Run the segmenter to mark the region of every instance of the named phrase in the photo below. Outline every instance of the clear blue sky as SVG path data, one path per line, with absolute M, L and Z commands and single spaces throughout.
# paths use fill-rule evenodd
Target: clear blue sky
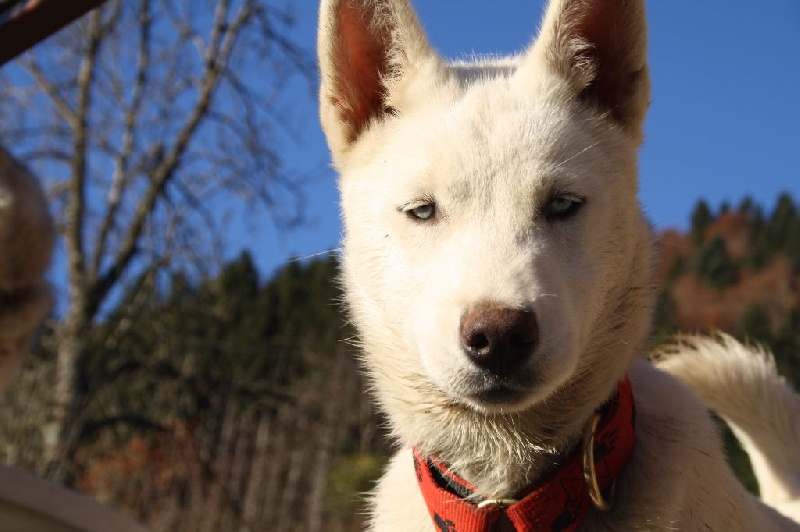
M 694 202 L 702 197 L 715 206 L 725 200 L 735 205 L 747 193 L 769 208 L 780 191 L 787 190 L 800 199 L 800 0 L 730 0 L 723 2 L 649 0 L 648 7 L 650 64 L 653 84 L 652 104 L 646 127 L 647 136 L 641 155 L 641 196 L 645 211 L 658 228 L 685 227 Z M 234 257 L 243 246 L 252 249 L 265 275 L 290 257 L 307 256 L 337 247 L 340 233 L 335 176 L 328 164 L 328 151 L 318 125 L 315 94 L 306 84 L 296 82 L 289 99 L 294 111 L 294 127 L 298 141 L 287 145 L 284 152 L 288 166 L 312 178 L 307 188 L 309 224 L 304 228 L 278 235 L 265 220 L 251 220 L 246 224 L 234 224 L 229 254 Z M 542 11 L 542 0 L 469 1 L 457 0 L 416 0 L 415 5 L 433 46 L 445 57 L 460 57 L 474 53 L 510 53 L 525 48 L 535 34 Z M 316 1 L 294 1 L 298 22 L 295 36 L 310 50 L 315 49 Z

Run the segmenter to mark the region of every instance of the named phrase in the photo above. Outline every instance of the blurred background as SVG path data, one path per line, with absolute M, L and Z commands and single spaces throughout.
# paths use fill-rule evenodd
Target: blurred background
M 378 476 L 391 445 L 366 393 L 335 280 L 340 229 L 335 176 L 316 116 L 315 2 L 257 0 L 112 0 L 0 70 L 0 140 L 44 182 L 62 236 L 51 275 L 57 303 L 23 372 L 0 402 L 0 460 L 77 489 L 160 530 L 358 530 L 362 522 L 363 496 Z M 641 199 L 661 239 L 654 345 L 677 331 L 707 331 L 718 328 L 771 347 L 785 376 L 800 383 L 800 154 L 797 125 L 800 121 L 800 4 L 792 0 L 732 1 L 724 3 L 648 2 L 653 96 L 641 161 Z M 448 58 L 524 50 L 535 33 L 544 3 L 538 0 L 476 1 L 415 2 L 433 46 Z M 751 489 L 756 489 L 745 462 L 728 435 L 734 466 Z

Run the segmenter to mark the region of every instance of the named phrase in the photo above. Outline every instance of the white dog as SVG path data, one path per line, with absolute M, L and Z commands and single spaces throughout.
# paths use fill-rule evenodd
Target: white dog
M 400 447 L 376 489 L 370 525 L 377 530 L 628 530 L 641 529 L 755 531 L 799 528 L 790 518 L 797 493 L 799 401 L 763 358 L 730 341 L 691 341 L 663 364 L 693 387 L 734 424 L 752 452 L 766 505 L 744 491 L 729 468 L 705 404 L 683 383 L 642 359 L 652 304 L 652 234 L 637 201 L 637 153 L 649 96 L 643 0 L 551 0 L 536 42 L 520 57 L 449 63 L 434 54 L 407 0 L 322 0 L 320 16 L 321 119 L 340 178 L 345 228 L 343 267 L 347 301 L 363 347 L 365 364 Z

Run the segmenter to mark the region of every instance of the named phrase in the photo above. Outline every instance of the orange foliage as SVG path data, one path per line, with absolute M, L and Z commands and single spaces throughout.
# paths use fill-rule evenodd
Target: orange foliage
M 745 265 L 740 268 L 740 277 L 737 283 L 721 290 L 709 287 L 692 273 L 684 273 L 673 281 L 671 291 L 676 310 L 676 325 L 680 330 L 687 331 L 707 332 L 716 329 L 735 331 L 740 328 L 745 314 L 751 307 L 758 306 L 766 311 L 773 327 L 777 327 L 789 312 L 800 303 L 800 276 L 795 273 L 789 260 L 785 256 L 777 254 L 764 267 L 755 271 Z M 722 213 L 707 229 L 704 236 L 706 241 L 718 235 L 723 239 L 729 254 L 734 261 L 741 261 L 745 258 L 750 242 L 750 223 L 747 216 L 735 211 Z M 657 282 L 662 283 L 666 280 L 670 267 L 679 255 L 690 264 L 695 260 L 695 250 L 689 236 L 672 229 L 659 234 L 659 268 L 656 274 Z

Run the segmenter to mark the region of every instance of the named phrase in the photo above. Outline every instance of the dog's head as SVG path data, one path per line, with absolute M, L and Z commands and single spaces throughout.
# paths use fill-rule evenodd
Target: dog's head
M 610 392 L 646 333 L 650 254 L 649 229 L 642 219 L 637 200 L 637 152 L 649 96 L 642 0 L 553 0 L 547 10 L 540 35 L 528 51 L 517 58 L 448 64 L 433 53 L 407 0 L 323 0 L 320 20 L 321 118 L 339 174 L 345 227 L 343 266 L 347 297 L 381 401 L 394 416 L 401 411 L 430 412 L 459 408 L 479 414 L 521 412 L 546 403 L 549 410 L 559 410 L 553 394 L 594 408 Z

